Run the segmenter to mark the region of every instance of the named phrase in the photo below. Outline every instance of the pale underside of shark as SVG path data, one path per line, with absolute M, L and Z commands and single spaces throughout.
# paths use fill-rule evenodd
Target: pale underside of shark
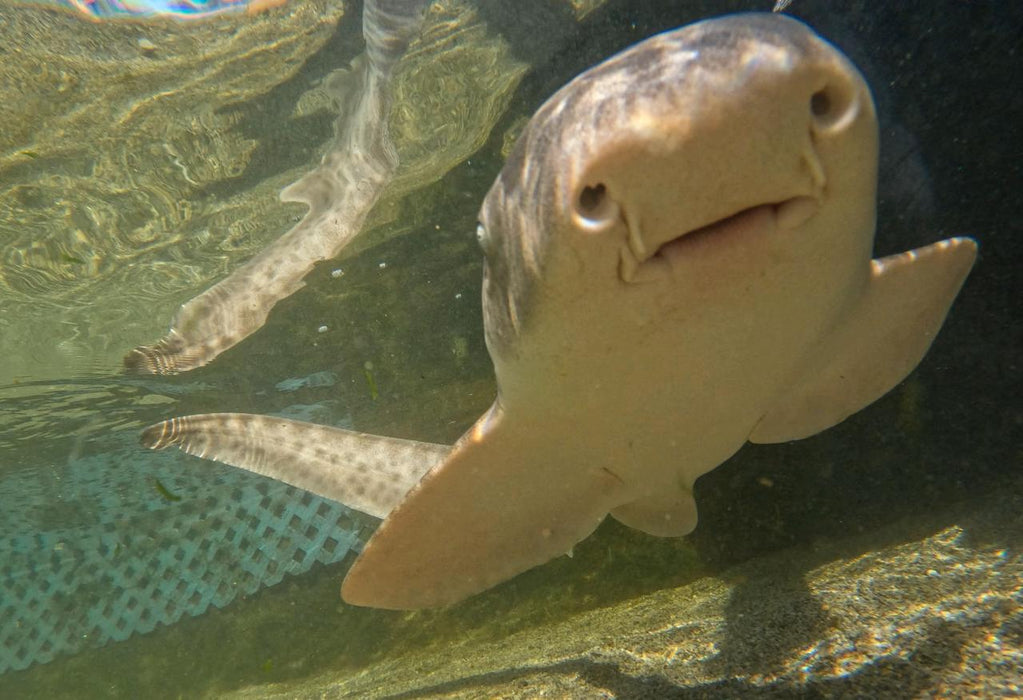
M 917 365 L 935 337 L 977 254 L 973 240 L 957 238 L 873 261 L 878 131 L 870 92 L 857 70 L 842 54 L 795 19 L 756 13 L 705 21 L 649 39 L 582 74 L 554 95 L 534 116 L 483 203 L 478 234 L 486 256 L 482 296 L 486 336 L 499 392 L 492 408 L 451 448 L 245 414 L 215 414 L 174 419 L 148 428 L 142 441 L 153 448 L 172 446 L 289 482 L 385 519 L 345 578 L 341 596 L 353 604 L 406 610 L 454 603 L 567 552 L 608 515 L 654 536 L 680 536 L 696 527 L 693 482 L 749 442 L 779 442 L 807 437 L 836 424 L 889 391 Z

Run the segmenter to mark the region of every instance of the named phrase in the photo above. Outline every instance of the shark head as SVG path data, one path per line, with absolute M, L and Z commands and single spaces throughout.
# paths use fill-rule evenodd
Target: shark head
M 599 65 L 566 85 L 534 116 L 483 203 L 478 233 L 486 258 L 483 288 L 486 335 L 504 399 L 538 385 L 533 376 L 551 372 L 546 356 L 604 332 L 625 353 L 644 354 L 628 338 L 640 341 L 655 325 L 692 335 L 694 318 L 765 314 L 773 325 L 781 308 L 798 317 L 806 334 L 818 331 L 839 310 L 851 287 L 864 283 L 874 232 L 878 131 L 871 94 L 859 72 L 840 52 L 797 21 L 780 15 L 736 15 L 703 22 L 654 38 Z M 812 306 L 816 317 L 808 329 L 804 310 Z M 655 350 L 671 353 L 674 348 L 661 342 Z

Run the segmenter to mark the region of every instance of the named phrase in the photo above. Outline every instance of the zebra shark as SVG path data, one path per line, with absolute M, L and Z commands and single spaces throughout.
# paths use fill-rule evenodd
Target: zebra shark
M 570 551 L 608 516 L 656 536 L 682 536 L 697 526 L 693 482 L 729 458 L 746 442 L 770 443 L 800 439 L 831 427 L 888 392 L 921 362 L 977 256 L 970 238 L 952 238 L 893 256 L 872 260 L 876 200 L 878 129 L 871 93 L 861 74 L 843 54 L 796 19 L 764 13 L 710 19 L 650 38 L 586 71 L 558 91 L 534 114 L 482 204 L 477 233 L 484 254 L 483 301 L 485 336 L 497 378 L 498 398 L 453 447 L 368 435 L 266 416 L 213 414 L 176 418 L 147 428 L 142 443 L 153 448 L 172 446 L 291 483 L 385 519 L 345 577 L 341 596 L 352 605 L 412 609 L 452 604 Z

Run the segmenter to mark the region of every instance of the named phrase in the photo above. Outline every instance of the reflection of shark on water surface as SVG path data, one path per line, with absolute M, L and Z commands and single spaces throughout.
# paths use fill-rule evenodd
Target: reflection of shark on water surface
M 379 0 L 364 3 L 363 28 L 367 49 L 346 74 L 333 81 L 332 92 L 343 107 L 333 148 L 324 156 L 321 165 L 284 190 L 280 200 L 307 204 L 309 211 L 294 228 L 225 279 L 183 305 L 175 317 L 168 334 L 154 345 L 135 348 L 125 358 L 126 367 L 133 370 L 168 375 L 200 367 L 262 327 L 273 305 L 303 286 L 303 279 L 316 262 L 334 257 L 360 230 L 365 219 L 395 172 L 398 161 L 387 128 L 390 105 L 389 80 L 394 67 L 417 32 L 427 0 Z
M 836 424 L 884 394 L 916 367 L 938 330 L 976 255 L 973 240 L 957 238 L 873 261 L 878 130 L 869 89 L 848 59 L 797 21 L 773 15 L 741 15 L 698 23 L 648 40 L 580 75 L 547 102 L 530 122 L 482 205 L 478 235 L 486 257 L 483 287 L 484 327 L 500 390 L 493 407 L 451 448 L 245 414 L 214 414 L 173 419 L 147 429 L 142 440 L 150 447 L 170 446 L 262 473 L 386 518 L 346 577 L 341 595 L 353 604 L 391 608 L 418 608 L 453 603 L 569 551 L 609 514 L 628 525 L 661 537 L 684 535 L 697 525 L 693 483 L 749 441 L 778 442 L 807 437 Z

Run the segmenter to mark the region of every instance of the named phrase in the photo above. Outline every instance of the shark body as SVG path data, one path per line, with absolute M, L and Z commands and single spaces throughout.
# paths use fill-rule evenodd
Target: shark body
M 359 605 L 410 610 L 453 603 L 570 551 L 608 515 L 654 536 L 683 536 L 696 526 L 695 479 L 725 461 L 746 442 L 781 442 L 816 434 L 877 399 L 907 375 L 925 354 L 976 257 L 976 244 L 958 237 L 888 258 L 872 260 L 877 174 L 877 126 L 871 94 L 859 72 L 840 52 L 798 21 L 778 15 L 750 14 L 709 20 L 653 37 L 585 72 L 556 93 L 531 120 L 483 203 L 478 234 L 485 256 L 483 301 L 486 338 L 497 376 L 498 396 L 490 410 L 451 448 L 243 414 L 214 414 L 173 419 L 147 429 L 142 442 L 151 447 L 171 446 L 269 475 L 385 518 L 341 586 L 344 600 Z

